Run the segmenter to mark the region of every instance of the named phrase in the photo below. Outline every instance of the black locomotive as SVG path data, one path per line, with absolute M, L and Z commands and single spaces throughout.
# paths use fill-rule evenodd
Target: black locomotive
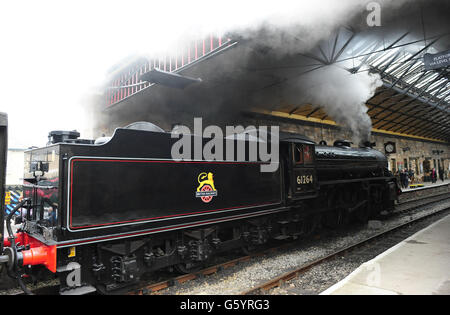
M 334 226 L 346 220 L 365 221 L 382 210 L 392 208 L 398 193 L 396 182 L 387 169 L 387 160 L 383 154 L 370 148 L 352 148 L 344 141 L 336 142 L 334 146 L 318 146 L 306 138 L 296 134 L 280 133 L 279 166 L 276 172 L 260 172 L 261 161 L 220 161 L 190 160 L 176 161 L 171 158 L 171 148 L 175 140 L 170 134 L 154 128 L 150 131 L 119 127 L 107 142 L 96 142 L 77 139 L 77 134 L 60 132 L 51 134 L 51 142 L 48 146 L 27 151 L 25 161 L 24 198 L 17 208 L 27 209 L 17 220 L 22 220 L 22 228 L 13 234 L 10 225 L 11 216 L 5 219 L 10 235 L 4 239 L 4 248 L 0 261 L 5 262 L 10 275 L 20 278 L 24 274 L 35 275 L 45 269 L 60 276 L 61 294 L 82 294 L 94 291 L 111 292 L 136 283 L 146 273 L 169 267 L 184 272 L 197 268 L 215 254 L 237 248 L 249 250 L 272 239 L 296 238 L 309 233 L 318 225 Z M 237 146 L 241 141 L 247 147 L 252 140 L 227 139 Z

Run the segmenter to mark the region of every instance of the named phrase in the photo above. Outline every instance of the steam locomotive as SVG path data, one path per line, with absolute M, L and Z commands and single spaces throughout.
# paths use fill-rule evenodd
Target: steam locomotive
M 145 273 L 172 267 L 184 273 L 197 268 L 213 256 L 237 248 L 249 251 L 271 239 L 294 239 L 310 233 L 319 225 L 334 227 L 345 221 L 365 222 L 385 209 L 392 209 L 399 192 L 395 179 L 387 169 L 387 160 L 383 154 L 369 147 L 353 148 L 345 141 L 336 141 L 334 146 L 318 145 L 299 134 L 279 133 L 279 168 L 274 172 L 261 172 L 260 167 L 265 161 L 228 160 L 224 161 L 190 160 L 172 160 L 171 149 L 175 139 L 168 133 L 149 123 L 148 128 L 117 128 L 110 139 L 101 139 L 97 141 L 81 140 L 75 132 L 54 132 L 47 147 L 28 150 L 25 154 L 24 198 L 15 210 L 24 209 L 15 221 L 22 226 L 15 234 L 11 228 L 11 215 L 5 218 L 8 234 L 3 241 L 0 262 L 4 263 L 9 275 L 16 277 L 23 289 L 28 290 L 21 280 L 24 275 L 34 276 L 46 269 L 60 278 L 60 294 L 84 294 L 96 291 L 103 293 L 114 292 L 137 283 Z M 243 145 L 248 148 L 254 141 L 261 143 L 260 139 L 239 139 L 225 139 L 234 146 Z M 209 139 L 200 138 L 204 144 Z

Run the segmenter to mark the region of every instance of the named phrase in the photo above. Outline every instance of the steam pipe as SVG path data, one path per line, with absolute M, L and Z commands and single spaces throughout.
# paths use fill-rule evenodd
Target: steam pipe
M 8 268 L 8 275 L 14 278 L 10 273 L 15 266 L 16 269 L 16 278 L 19 285 L 22 289 L 27 295 L 34 295 L 26 286 L 23 282 L 20 274 L 19 273 L 17 257 L 17 249 L 15 243 L 15 237 L 12 230 L 11 225 L 11 221 L 12 217 L 17 211 L 17 210 L 30 201 L 30 198 L 25 198 L 15 206 L 13 210 L 9 214 L 6 219 L 6 224 L 12 251 L 13 251 L 13 258 L 8 255 L 4 255 L 0 256 L 0 261 L 3 261 L 7 263 L 12 264 L 11 268 Z M 5 261 L 3 260 L 8 259 Z

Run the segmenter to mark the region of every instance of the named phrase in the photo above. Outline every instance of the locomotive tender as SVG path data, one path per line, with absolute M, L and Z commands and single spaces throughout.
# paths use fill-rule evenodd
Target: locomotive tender
M 24 198 L 20 206 L 27 211 L 18 219 L 23 225 L 13 236 L 10 224 L 11 215 L 6 219 L 9 235 L 4 237 L 4 249 L 0 261 L 5 263 L 10 275 L 18 277 L 20 285 L 22 274 L 35 275 L 45 269 L 60 276 L 61 294 L 81 294 L 96 291 L 107 293 L 135 284 L 146 273 L 169 267 L 184 272 L 197 268 L 215 254 L 237 248 L 250 250 L 272 238 L 282 240 L 308 234 L 319 224 L 333 227 L 347 220 L 365 221 L 382 210 L 392 208 L 398 192 L 395 178 L 388 172 L 386 156 L 368 147 L 352 148 L 344 141 L 336 142 L 334 146 L 320 146 L 298 134 L 279 133 L 279 166 L 276 172 L 260 172 L 261 161 L 219 161 L 193 160 L 174 161 L 171 157 L 171 148 L 175 140 L 170 134 L 156 128 L 141 130 L 130 128 L 118 128 L 108 141 L 101 143 L 80 140 L 72 133 L 52 133 L 52 143 L 43 148 L 31 149 L 25 153 Z M 247 148 L 252 140 L 225 139 L 235 146 L 242 140 Z

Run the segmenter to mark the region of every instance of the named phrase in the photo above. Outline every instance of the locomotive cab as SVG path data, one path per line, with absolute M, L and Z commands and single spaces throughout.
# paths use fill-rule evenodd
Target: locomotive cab
M 281 148 L 284 149 L 287 169 L 286 172 L 287 196 L 289 200 L 294 201 L 316 197 L 318 193 L 318 188 L 315 161 L 315 143 L 307 138 L 296 134 L 290 134 L 284 133 L 280 135 Z
M 30 150 L 25 153 L 23 197 L 30 200 L 30 209 L 21 213 L 20 220 L 24 222 L 23 229 L 29 234 L 41 239 L 44 243 L 51 243 L 56 240 L 56 229 L 57 221 L 60 216 L 58 212 L 59 206 L 59 147 L 54 145 L 43 148 Z
M 33 268 L 40 269 L 44 267 L 53 273 L 56 273 L 56 258 L 57 220 L 60 216 L 59 212 L 59 162 L 58 149 L 55 145 L 49 147 L 29 150 L 25 152 L 23 198 L 10 213 L 6 220 L 8 235 L 4 237 L 3 243 L 6 249 L 5 253 L 9 257 L 7 262 L 9 274 L 21 272 L 28 273 L 33 273 Z M 11 220 L 14 214 L 15 220 L 17 231 L 12 231 Z

